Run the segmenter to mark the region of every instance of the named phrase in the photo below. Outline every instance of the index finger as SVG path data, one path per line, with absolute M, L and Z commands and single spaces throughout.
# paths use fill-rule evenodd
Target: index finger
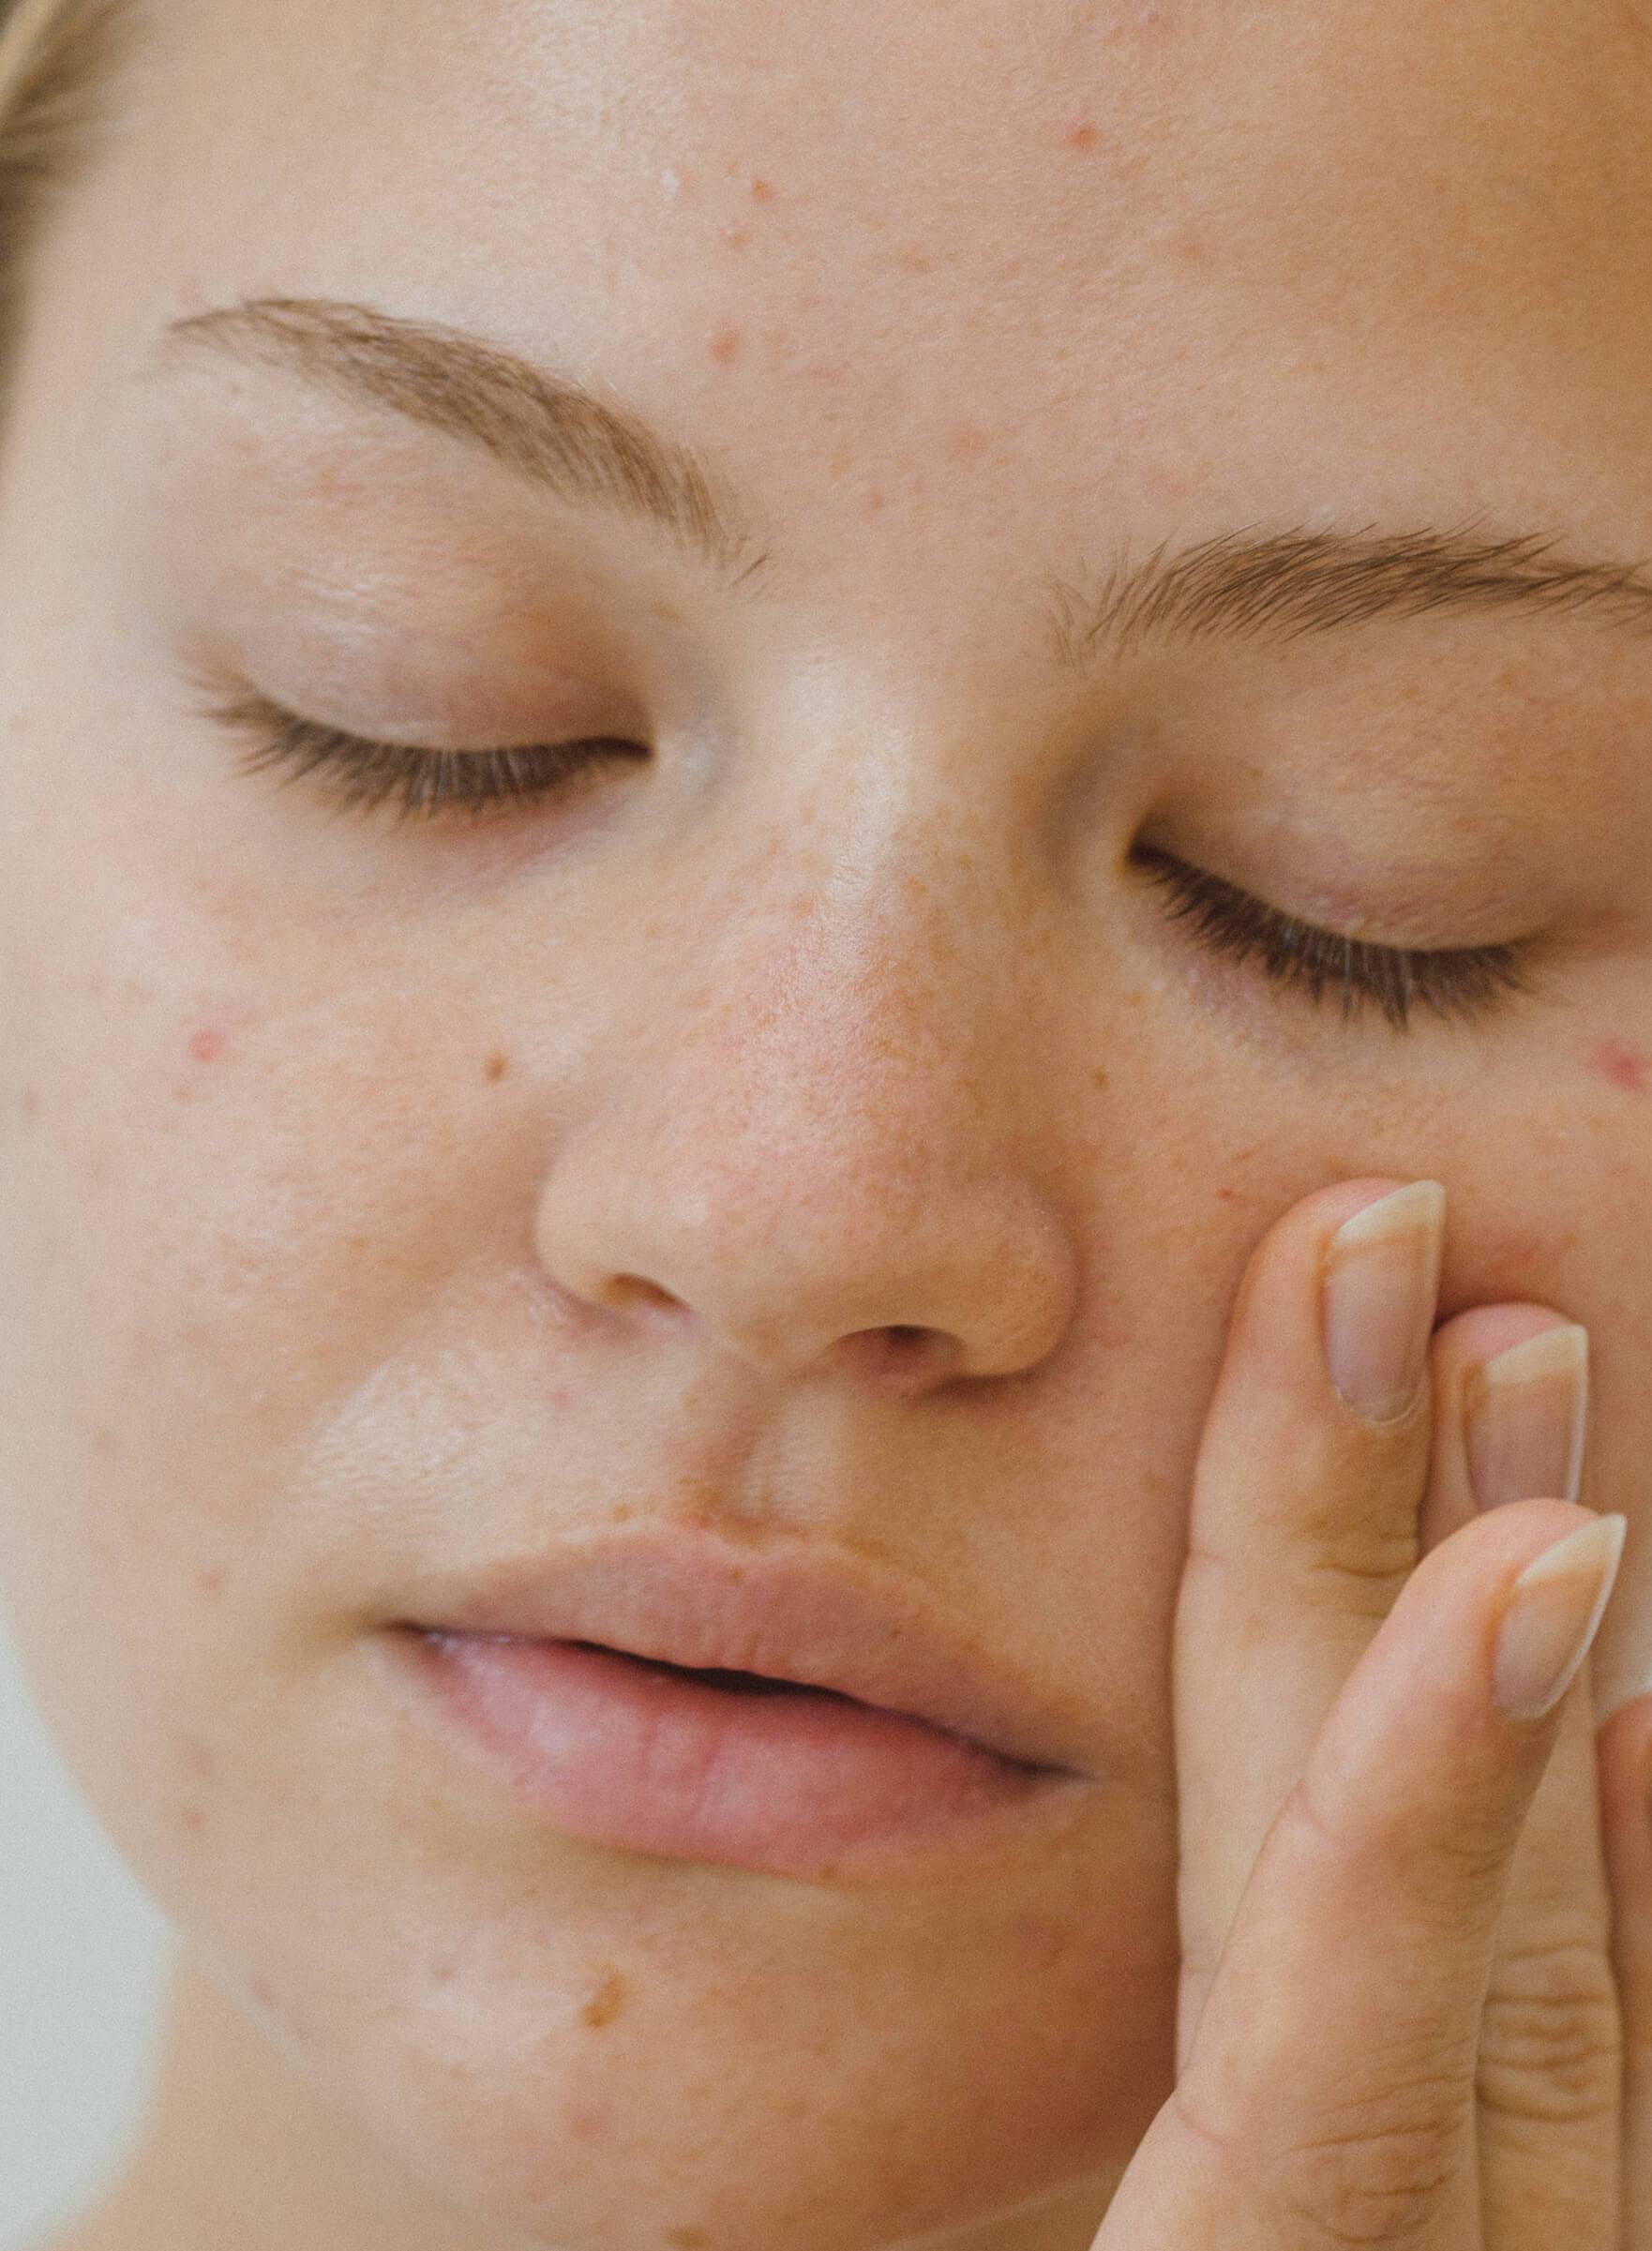
M 1241 1284 L 1195 1470 L 1189 1546 L 1174 1628 L 1175 1734 L 1181 1822 L 1178 1884 L 1182 1952 L 1177 2060 L 1184 2063 L 1213 1976 L 1265 1837 L 1302 1773 L 1319 1726 L 1416 1566 L 1430 1440 L 1427 1361 L 1439 1275 L 1445 1191 L 1436 1183 L 1365 1179 L 1316 1193 L 1288 1211 L 1257 1247 Z

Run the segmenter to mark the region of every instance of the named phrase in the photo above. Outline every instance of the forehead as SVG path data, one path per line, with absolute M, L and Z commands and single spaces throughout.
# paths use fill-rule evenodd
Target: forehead
M 1652 38 L 1629 0 L 1284 0 L 1256 10 L 1220 0 L 909 0 L 765 8 L 739 0 L 172 0 L 161 8 L 150 116 L 118 163 L 144 172 L 135 194 L 112 184 L 102 240 L 158 293 L 137 322 L 263 292 L 354 297 L 468 327 L 704 435 L 782 513 L 827 487 L 872 505 L 979 505 L 996 526 L 1083 499 L 1151 533 L 1169 511 L 1188 532 L 1349 505 L 1375 516 L 1521 510 L 1636 545 L 1622 508 L 1622 458 L 1652 436 L 1642 375 L 1652 340 Z

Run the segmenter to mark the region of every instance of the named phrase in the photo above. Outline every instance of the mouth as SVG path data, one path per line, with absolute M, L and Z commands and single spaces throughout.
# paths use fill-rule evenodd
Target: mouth
M 888 1875 L 978 1856 L 1032 1820 L 1068 1819 L 1094 1779 L 1059 1755 L 1057 1720 L 904 1585 L 893 1586 L 864 1568 L 796 1551 L 777 1554 L 658 1533 L 571 1547 L 534 1572 L 447 1600 L 440 1624 L 398 1620 L 398 1636 L 444 1730 L 564 1834 L 648 1854 L 732 1865 L 789 1876 Z

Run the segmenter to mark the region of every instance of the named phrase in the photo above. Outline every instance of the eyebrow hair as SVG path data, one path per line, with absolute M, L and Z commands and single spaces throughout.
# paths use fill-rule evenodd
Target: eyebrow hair
M 162 335 L 161 354 L 199 348 L 289 371 L 351 403 L 376 405 L 473 446 L 564 499 L 636 516 L 658 525 L 735 586 L 751 587 L 773 561 L 740 511 L 728 478 L 683 443 L 655 432 L 631 409 L 464 331 L 347 301 L 263 296 L 175 320 Z M 1552 533 L 1489 535 L 1471 523 L 1450 530 L 1243 528 L 1179 549 L 1168 540 L 1134 565 L 1121 557 L 1096 586 L 1046 578 L 1051 647 L 1061 667 L 1081 672 L 1143 640 L 1224 638 L 1284 642 L 1382 620 L 1434 613 L 1587 612 L 1602 623 L 1641 631 L 1652 624 L 1652 582 L 1642 565 L 1571 557 Z
M 285 369 L 351 403 L 375 405 L 470 444 L 567 500 L 638 517 L 664 528 L 690 552 L 738 585 L 754 580 L 770 558 L 749 553 L 757 541 L 720 478 L 688 447 L 655 432 L 627 408 L 462 331 L 344 301 L 269 297 L 244 301 L 177 320 L 162 334 L 161 355 L 202 347 L 249 363 Z
M 1123 652 L 1141 639 L 1224 638 L 1284 641 L 1351 628 L 1373 620 L 1510 610 L 1590 613 L 1606 623 L 1644 631 L 1652 626 L 1652 584 L 1642 565 L 1569 556 L 1555 536 L 1539 533 L 1487 537 L 1473 523 L 1450 530 L 1329 530 L 1254 528 L 1215 536 L 1176 552 L 1167 542 L 1135 566 L 1119 561 L 1095 592 L 1052 578 L 1051 634 L 1060 663 L 1081 670 L 1104 652 Z

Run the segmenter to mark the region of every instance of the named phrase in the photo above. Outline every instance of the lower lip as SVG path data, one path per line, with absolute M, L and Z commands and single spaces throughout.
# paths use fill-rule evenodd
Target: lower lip
M 726 1864 L 797 1878 L 837 1875 L 840 1855 L 874 1873 L 877 1864 L 981 1842 L 985 1829 L 1064 1804 L 1078 1784 L 1068 1771 L 1021 1765 L 915 1719 L 818 1692 L 741 1693 L 585 1644 L 420 1631 L 411 1640 L 443 1711 L 462 1725 L 470 1745 L 571 1837 L 657 1855 Z

